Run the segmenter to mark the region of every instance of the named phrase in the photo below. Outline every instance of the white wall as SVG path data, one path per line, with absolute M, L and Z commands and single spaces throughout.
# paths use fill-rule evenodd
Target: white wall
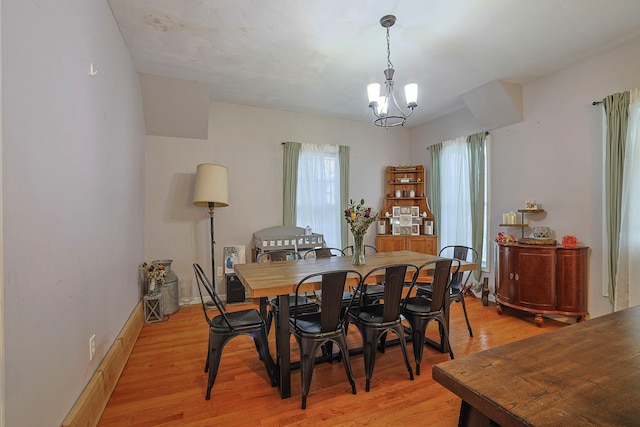
M 200 140 L 147 136 L 146 194 L 146 259 L 174 259 L 173 268 L 180 279 L 194 282 L 191 264 L 198 261 L 208 273 L 210 266 L 208 209 L 193 206 L 191 201 L 193 181 L 197 163 L 219 163 L 229 168 L 229 206 L 215 210 L 216 266 L 222 266 L 222 250 L 224 246 L 246 245 L 248 259 L 253 233 L 261 229 L 282 224 L 282 174 L 283 152 L 282 142 L 289 141 L 308 143 L 345 145 L 350 146 L 350 198 L 365 198 L 366 202 L 381 207 L 384 189 L 384 170 L 387 165 L 406 164 L 409 156 L 409 133 L 407 129 L 384 130 L 370 123 L 354 122 L 315 116 L 226 104 L 211 103 L 210 108 L 209 137 L 207 141 Z M 374 244 L 375 227 L 371 226 L 366 242 Z
M 575 234 L 581 243 L 590 247 L 588 309 L 592 318 L 609 313 L 611 309 L 608 299 L 601 296 L 603 270 L 602 199 L 602 106 L 592 106 L 592 102 L 613 93 L 640 87 L 640 40 L 625 46 L 525 85 L 523 91 L 525 118 L 523 122 L 491 131 L 491 171 L 490 236 L 494 236 L 500 231 L 520 235 L 520 229 L 507 229 L 499 227 L 502 213 L 523 208 L 525 199 L 535 199 L 541 204 L 546 213 L 526 218 L 531 226 L 542 225 L 551 227 L 558 240 L 565 234 Z M 472 116 L 459 111 L 453 121 L 450 116 L 412 131 L 412 156 L 428 162 L 427 146 L 449 138 L 487 130 L 476 126 Z M 493 274 L 490 281 L 493 288 Z
M 3 202 L 3 322 L 5 361 L 5 418 L 0 424 L 10 426 L 52 426 L 61 424 L 138 302 L 137 264 L 142 261 L 144 238 L 144 126 L 138 78 L 106 1 L 62 0 L 55 2 L 4 0 L 2 4 Z M 88 342 L 92 334 L 96 334 L 97 356 L 90 363 Z M 98 71 L 95 77 L 88 76 L 91 60 Z

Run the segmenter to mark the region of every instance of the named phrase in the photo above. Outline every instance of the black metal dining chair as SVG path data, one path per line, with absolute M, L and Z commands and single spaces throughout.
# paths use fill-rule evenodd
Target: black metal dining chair
M 414 379 L 413 372 L 407 356 L 406 344 L 403 325 L 400 316 L 400 305 L 407 271 L 414 271 L 414 281 L 418 271 L 416 266 L 409 264 L 394 264 L 373 269 L 364 276 L 355 293 L 354 304 L 350 306 L 347 315 L 347 321 L 356 325 L 362 337 L 366 380 L 366 391 L 370 392 L 370 385 L 375 363 L 378 342 L 385 339 L 387 332 L 394 332 L 398 337 L 401 347 L 405 363 L 410 379 Z M 384 288 L 383 298 L 373 303 L 367 303 L 367 288 L 364 284 L 372 277 L 383 275 L 385 280 L 381 283 Z M 385 342 L 381 342 L 382 348 Z
M 317 350 L 329 343 L 336 343 L 340 351 L 346 374 L 352 388 L 352 393 L 356 395 L 356 387 L 350 363 L 348 350 L 346 342 L 346 329 L 344 323 L 346 311 L 341 308 L 342 294 L 347 278 L 354 279 L 359 283 L 362 279 L 361 274 L 354 270 L 336 270 L 308 275 L 297 284 L 295 294 L 296 298 L 302 294 L 300 288 L 311 282 L 317 282 L 320 277 L 323 300 L 322 310 L 311 313 L 298 310 L 297 303 L 293 306 L 290 318 L 290 330 L 298 342 L 300 357 L 302 392 L 302 401 L 301 408 L 305 409 L 311 383 L 315 362 Z
M 276 250 L 259 254 L 256 261 L 259 263 L 268 262 L 277 262 L 291 260 L 299 260 L 303 258 L 299 253 L 293 250 Z M 301 295 L 298 297 L 294 297 L 294 295 L 289 295 L 289 308 L 291 309 L 296 302 L 301 310 L 313 312 L 318 310 L 318 304 L 313 299 L 309 298 L 305 295 Z M 276 296 L 267 299 L 267 303 L 269 308 L 266 321 L 267 331 L 268 335 L 275 318 L 278 319 L 280 310 L 279 305 L 279 298 Z
M 401 306 L 401 314 L 409 323 L 411 327 L 412 342 L 416 366 L 416 374 L 420 376 L 420 367 L 424 346 L 424 339 L 427 327 L 433 319 L 439 323 L 443 345 L 447 346 L 451 359 L 455 358 L 449 340 L 449 326 L 445 314 L 445 298 L 451 283 L 451 278 L 457 273 L 460 266 L 459 260 L 447 259 L 441 259 L 428 262 L 419 267 L 418 271 L 427 270 L 432 277 L 430 299 L 423 295 L 411 296 L 416 283 L 416 275 Z M 452 273 L 452 263 L 456 264 Z
M 210 399 L 211 391 L 217 375 L 223 348 L 231 339 L 241 335 L 247 335 L 252 336 L 259 356 L 265 365 L 272 387 L 276 385 L 276 370 L 269 352 L 268 342 L 265 321 L 256 309 L 249 309 L 238 311 L 228 312 L 225 305 L 206 276 L 200 265 L 193 264 L 204 315 L 209 328 L 208 350 L 205 365 L 205 373 L 209 372 L 206 393 L 206 400 Z M 212 300 L 220 314 L 212 318 L 208 314 L 203 293 L 203 289 Z
M 335 256 L 343 256 L 345 255 L 342 249 L 329 247 L 323 247 L 319 248 L 314 248 L 309 250 L 305 252 L 303 257 L 304 259 L 325 258 Z
M 452 276 L 450 288 L 450 302 L 457 302 L 462 304 L 463 312 L 470 337 L 473 337 L 473 333 L 466 308 L 464 295 L 467 290 L 468 280 L 472 274 L 471 270 L 467 272 L 461 271 Z M 439 252 L 439 256 L 476 263 L 478 259 L 478 252 L 473 248 L 462 245 L 450 245 L 442 248 Z M 431 284 L 416 286 L 417 294 L 426 296 L 428 298 L 432 296 Z

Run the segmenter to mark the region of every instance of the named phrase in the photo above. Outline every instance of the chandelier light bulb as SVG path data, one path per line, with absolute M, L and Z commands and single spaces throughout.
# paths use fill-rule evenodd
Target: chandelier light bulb
M 387 116 L 388 111 L 389 103 L 388 97 L 382 96 L 380 96 L 378 100 L 378 105 L 377 112 L 379 116 L 384 117 L 382 116 Z
M 405 94 L 408 108 L 415 108 L 417 105 L 418 89 L 418 85 L 415 83 L 411 83 L 406 85 L 405 84 L 404 90 L 405 88 Z
M 369 105 L 371 107 L 373 103 L 376 103 L 380 97 L 380 84 L 378 83 L 371 83 L 367 85 L 367 91 L 368 95 Z

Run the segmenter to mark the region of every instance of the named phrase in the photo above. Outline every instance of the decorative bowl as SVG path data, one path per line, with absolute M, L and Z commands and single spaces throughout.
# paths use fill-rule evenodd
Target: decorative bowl
M 551 229 L 548 227 L 534 227 L 533 230 L 533 237 L 537 239 L 546 239 L 551 238 Z

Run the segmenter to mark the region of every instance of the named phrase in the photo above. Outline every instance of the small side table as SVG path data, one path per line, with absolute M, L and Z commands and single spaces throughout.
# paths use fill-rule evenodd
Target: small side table
M 162 296 L 159 292 L 158 294 L 149 295 L 145 295 L 143 298 L 144 311 L 145 319 L 145 323 L 161 322 L 164 316 L 163 311 L 163 300 Z

